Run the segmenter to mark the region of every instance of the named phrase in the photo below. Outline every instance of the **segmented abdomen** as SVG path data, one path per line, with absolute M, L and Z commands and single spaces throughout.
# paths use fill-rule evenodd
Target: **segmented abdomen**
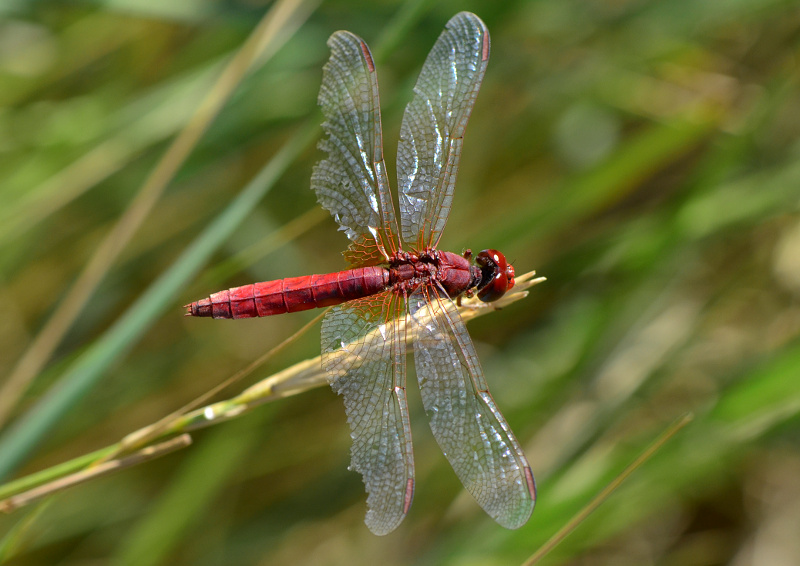
M 192 316 L 235 319 L 267 316 L 334 305 L 380 292 L 389 284 L 389 271 L 384 268 L 371 266 L 327 274 L 305 276 L 251 284 L 215 293 L 209 297 L 187 305 L 187 314 Z

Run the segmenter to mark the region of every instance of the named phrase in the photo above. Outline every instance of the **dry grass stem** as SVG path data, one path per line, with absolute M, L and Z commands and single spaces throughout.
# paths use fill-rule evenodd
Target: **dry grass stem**
M 328 384 L 327 376 L 322 368 L 320 356 L 305 360 L 260 381 L 234 397 L 195 409 L 191 409 L 252 372 L 280 350 L 306 332 L 324 316 L 324 312 L 283 342 L 228 379 L 177 411 L 154 423 L 129 434 L 116 445 L 99 451 L 100 456 L 87 467 L 83 456 L 72 461 L 83 470 L 77 473 L 68 463 L 53 468 L 54 479 L 41 472 L 36 475 L 48 479 L 46 483 L 30 490 L 25 478 L 13 482 L 28 490 L 8 498 L 5 510 L 9 511 L 41 498 L 44 494 L 83 482 L 95 476 L 120 467 L 120 461 L 132 466 L 137 460 L 130 460 L 145 452 L 147 444 L 156 440 L 220 423 L 239 416 L 262 404 L 301 393 Z M 492 303 L 483 303 L 476 297 L 463 300 L 459 310 L 464 320 L 470 320 L 506 306 L 526 297 L 530 288 L 544 281 L 543 277 L 536 278 L 534 271 L 518 276 L 516 286 L 500 299 Z M 365 336 L 366 341 L 382 339 L 377 331 Z M 118 455 L 137 450 L 134 455 L 121 459 Z M 65 484 L 58 483 L 66 478 L 70 478 Z
M 18 508 L 35 502 L 45 497 L 96 478 L 104 476 L 116 471 L 155 459 L 190 445 L 192 437 L 186 433 L 155 445 L 147 447 L 125 458 L 112 460 L 91 466 L 84 470 L 61 477 L 55 480 L 0 501 L 0 511 L 7 513 L 11 512 Z
M 682 416 L 673 423 L 646 449 L 632 462 L 609 484 L 588 503 L 561 528 L 525 562 L 522 566 L 531 566 L 537 563 L 559 544 L 581 523 L 593 512 L 611 496 L 630 475 L 649 459 L 682 429 L 690 423 L 694 417 L 689 413 Z

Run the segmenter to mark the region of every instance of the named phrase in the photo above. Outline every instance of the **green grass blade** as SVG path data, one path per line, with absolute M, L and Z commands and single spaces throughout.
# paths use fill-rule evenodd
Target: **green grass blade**
M 53 388 L 36 406 L 9 429 L 0 440 L 0 478 L 4 478 L 16 468 L 66 412 L 103 376 L 104 370 L 128 351 L 154 321 L 177 297 L 182 287 L 201 267 L 272 187 L 289 165 L 317 135 L 317 126 L 300 130 L 274 157 L 166 272 L 148 288 L 145 292 L 92 347 L 72 365 Z

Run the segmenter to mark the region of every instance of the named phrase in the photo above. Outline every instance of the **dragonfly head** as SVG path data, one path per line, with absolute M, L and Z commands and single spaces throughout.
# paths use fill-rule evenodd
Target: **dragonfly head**
M 475 261 L 481 272 L 481 279 L 478 285 L 478 295 L 479 299 L 485 302 L 490 302 L 498 299 L 514 286 L 515 282 L 515 272 L 513 266 L 507 263 L 505 256 L 499 251 L 491 249 L 481 251 L 476 257 Z

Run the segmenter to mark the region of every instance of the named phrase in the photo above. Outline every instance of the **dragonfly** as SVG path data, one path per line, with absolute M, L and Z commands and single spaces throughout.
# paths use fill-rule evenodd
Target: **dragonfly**
M 491 395 L 471 339 L 457 308 L 462 296 L 493 302 L 514 286 L 514 268 L 498 250 L 486 249 L 477 254 L 440 251 L 437 247 L 450 211 L 465 129 L 486 70 L 491 42 L 486 26 L 477 15 L 463 11 L 451 18 L 427 57 L 403 117 L 397 154 L 399 223 L 384 161 L 378 85 L 374 61 L 365 40 L 347 31 L 336 31 L 327 41 L 332 53 L 324 68 L 318 102 L 323 111 L 325 136 L 318 146 L 328 155 L 313 170 L 311 184 L 320 204 L 331 213 L 351 242 L 344 254 L 349 270 L 256 283 L 221 291 L 186 306 L 188 316 L 232 319 L 258 317 L 330 306 L 321 327 L 322 364 L 335 391 L 343 397 L 352 440 L 350 469 L 361 473 L 368 496 L 365 522 L 371 531 L 381 536 L 395 530 L 410 510 L 414 492 L 414 464 L 406 387 L 407 346 L 411 348 L 423 404 L 434 436 L 461 482 L 484 510 L 502 526 L 513 529 L 525 525 L 535 505 L 536 489 L 530 466 L 518 442 Z

